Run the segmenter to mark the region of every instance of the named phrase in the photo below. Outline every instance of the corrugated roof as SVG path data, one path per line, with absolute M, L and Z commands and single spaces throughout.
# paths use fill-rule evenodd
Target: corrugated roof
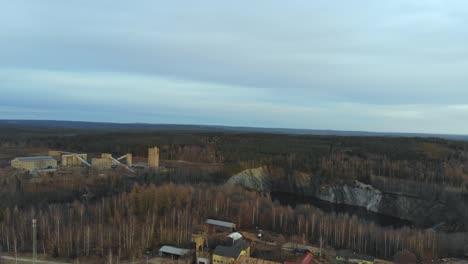
M 240 255 L 241 251 L 241 249 L 236 247 L 229 247 L 218 245 L 213 252 L 213 255 L 226 256 L 224 257 L 236 258 Z
M 174 255 L 183 256 L 189 253 L 191 251 L 187 249 L 185 249 L 169 246 L 162 246 L 159 250 L 159 252 L 164 252 L 162 253 L 170 254 Z
M 39 161 L 56 160 L 53 157 L 49 156 L 33 156 L 29 157 L 19 157 L 15 158 L 22 162 L 35 161 Z
M 217 220 L 211 219 L 207 219 L 206 222 L 208 224 L 220 226 L 228 228 L 234 228 L 235 226 L 235 224 L 233 223 Z

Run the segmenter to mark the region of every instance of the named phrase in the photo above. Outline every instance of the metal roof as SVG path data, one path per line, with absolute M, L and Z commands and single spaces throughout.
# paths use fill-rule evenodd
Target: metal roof
M 36 161 L 40 161 L 55 160 L 53 157 L 49 156 L 32 156 L 30 157 L 17 157 L 16 159 L 22 162 Z
M 189 253 L 191 251 L 187 249 L 185 249 L 169 246 L 162 246 L 159 250 L 159 252 L 166 253 L 166 254 L 170 254 L 174 255 L 183 256 Z
M 234 228 L 235 226 L 235 224 L 233 223 L 217 220 L 211 219 L 207 219 L 206 222 L 208 224 L 220 226 L 228 228 Z
M 231 233 L 228 237 L 232 238 L 234 241 L 239 239 L 243 238 L 242 234 L 241 234 L 238 232 L 233 232 L 235 233 Z
M 213 252 L 213 255 L 226 256 L 224 257 L 236 258 L 240 255 L 241 251 L 241 249 L 236 247 L 229 247 L 218 245 Z
M 63 154 L 60 156 L 65 157 L 74 156 L 76 155 L 83 156 L 88 154 L 84 153 L 66 153 L 68 154 Z
M 242 238 L 235 241 L 234 242 L 232 246 L 220 246 L 222 245 L 217 246 L 213 252 L 214 255 L 219 255 L 233 258 L 237 258 L 241 252 L 241 251 L 246 249 L 249 247 L 249 243 L 243 239 Z
M 242 238 L 234 241 L 234 245 L 233 246 L 238 248 L 242 250 L 244 250 L 248 248 L 249 247 L 249 243 L 243 239 Z

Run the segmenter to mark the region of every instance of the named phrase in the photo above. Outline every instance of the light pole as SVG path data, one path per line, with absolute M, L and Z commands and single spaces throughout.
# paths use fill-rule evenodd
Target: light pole
M 32 219 L 33 235 L 33 263 L 36 263 L 37 257 L 37 233 L 36 229 L 37 225 L 37 221 L 36 219 Z

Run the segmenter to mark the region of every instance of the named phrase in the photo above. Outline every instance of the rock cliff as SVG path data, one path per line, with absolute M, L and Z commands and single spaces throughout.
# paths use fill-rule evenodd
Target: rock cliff
M 448 207 L 446 203 L 436 200 L 428 200 L 409 194 L 385 192 L 377 189 L 370 185 L 357 181 L 345 183 L 325 184 L 319 176 L 313 176 L 309 174 L 295 171 L 289 173 L 280 168 L 272 168 L 266 166 L 247 170 L 233 176 L 228 180 L 227 184 L 238 184 L 250 189 L 265 192 L 280 192 L 315 198 L 332 203 L 349 205 L 363 207 L 370 211 L 403 219 L 408 220 L 420 226 L 432 226 L 442 222 L 447 221 L 447 216 L 453 214 Z

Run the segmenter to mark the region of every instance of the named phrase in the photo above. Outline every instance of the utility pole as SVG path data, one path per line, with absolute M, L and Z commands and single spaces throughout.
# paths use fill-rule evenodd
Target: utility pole
M 33 263 L 36 263 L 37 257 L 37 233 L 36 229 L 37 225 L 37 221 L 36 219 L 32 219 L 33 235 Z
M 320 238 L 319 241 L 320 245 L 320 249 L 319 254 L 320 254 L 319 259 L 321 260 L 323 255 L 322 252 L 322 248 L 323 242 L 324 242 L 322 238 L 322 234 L 320 234 Z

